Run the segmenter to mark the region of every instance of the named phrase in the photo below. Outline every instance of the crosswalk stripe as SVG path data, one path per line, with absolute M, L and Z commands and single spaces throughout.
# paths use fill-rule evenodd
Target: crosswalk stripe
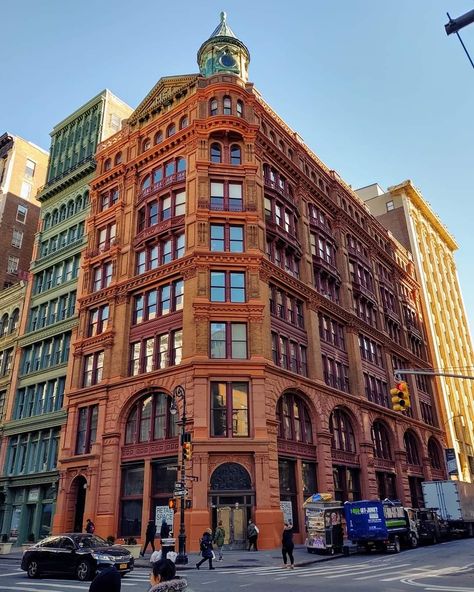
M 343 577 L 350 576 L 357 576 L 361 574 L 366 572 L 362 571 L 357 571 L 355 572 L 346 572 L 342 574 L 339 574 L 326 576 L 325 575 L 326 579 L 330 579 Z M 385 566 L 377 568 L 369 568 L 371 572 L 375 571 L 395 569 L 399 569 L 401 567 L 405 567 L 410 565 L 412 564 L 406 563 L 404 564 L 396 564 L 392 567 L 388 566 Z
M 364 573 L 364 570 L 371 569 L 369 565 L 359 566 L 352 565 L 350 566 L 342 566 L 337 568 L 333 568 L 329 570 L 322 569 L 320 568 L 306 571 L 308 573 L 303 573 L 299 570 L 294 574 L 300 577 L 310 577 L 313 575 L 320 575 L 322 576 L 335 574 L 342 573 L 342 576 L 346 574 L 343 572 L 350 572 L 357 569 L 357 573 Z
M 387 578 L 383 578 L 379 581 L 392 581 L 404 579 L 413 577 L 417 576 L 418 577 L 426 574 L 431 572 L 431 569 L 435 566 L 428 565 L 424 566 L 415 568 L 411 568 L 408 573 L 399 574 L 398 576 L 394 577 Z
M 0 577 L 12 576 L 13 575 L 18 575 L 18 573 L 16 570 L 15 572 L 5 573 L 0 574 Z
M 86 586 L 82 585 L 62 584 L 64 583 L 59 584 L 51 582 L 45 582 L 35 581 L 34 584 L 36 586 L 42 586 L 53 587 L 53 589 L 58 588 L 76 589 L 79 590 L 88 590 L 90 586 L 86 585 Z M 44 590 L 44 587 L 40 589 Z

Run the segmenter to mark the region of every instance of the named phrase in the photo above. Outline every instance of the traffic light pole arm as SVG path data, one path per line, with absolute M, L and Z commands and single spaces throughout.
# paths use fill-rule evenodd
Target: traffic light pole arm
M 394 375 L 396 380 L 399 380 L 401 375 L 415 375 L 434 376 L 438 376 L 456 378 L 471 380 L 474 380 L 474 376 L 449 373 L 427 369 L 421 369 L 423 370 L 415 369 L 394 369 Z

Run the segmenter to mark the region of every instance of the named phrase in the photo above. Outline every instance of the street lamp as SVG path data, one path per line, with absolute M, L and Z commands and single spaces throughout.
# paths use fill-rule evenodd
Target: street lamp
M 180 512 L 180 528 L 178 538 L 178 553 L 175 564 L 184 565 L 188 563 L 188 558 L 186 552 L 185 512 L 185 503 L 186 482 L 184 444 L 188 439 L 186 432 L 186 424 L 187 420 L 186 413 L 186 398 L 184 386 L 179 385 L 174 388 L 170 409 L 170 413 L 175 416 L 178 412 L 177 400 L 182 401 L 181 432 L 180 442 L 181 454 L 180 481 L 179 491 L 181 499 Z

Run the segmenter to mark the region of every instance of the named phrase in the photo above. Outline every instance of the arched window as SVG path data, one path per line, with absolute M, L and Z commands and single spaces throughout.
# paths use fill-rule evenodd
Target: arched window
M 438 470 L 442 469 L 441 456 L 440 448 L 438 443 L 435 438 L 431 437 L 428 441 L 428 453 L 431 467 Z
M 270 131 L 269 135 L 270 139 L 273 143 L 276 143 L 276 137 L 273 131 Z
M 143 140 L 142 147 L 142 152 L 144 152 L 150 148 L 151 146 L 151 140 L 148 138 L 147 138 Z
M 0 337 L 2 337 L 7 334 L 9 321 L 9 316 L 6 312 L 2 317 L 0 321 Z
M 336 409 L 331 413 L 329 426 L 332 437 L 332 448 L 335 450 L 339 450 L 347 452 L 356 453 L 356 448 L 355 439 L 351 421 L 347 413 L 340 409 Z
M 307 443 L 313 443 L 312 426 L 309 412 L 305 403 L 298 395 L 288 393 L 279 398 L 276 415 L 279 422 L 279 437 L 286 440 L 299 441 Z
M 74 215 L 74 201 L 72 200 L 70 200 L 67 205 L 67 213 L 68 217 Z
M 220 144 L 218 143 L 212 143 L 210 148 L 211 162 L 216 163 L 221 163 L 222 161 L 222 149 Z
M 238 117 L 243 117 L 243 101 L 239 100 L 237 100 L 236 107 L 236 113 Z
M 9 328 L 9 332 L 12 333 L 16 331 L 18 327 L 19 319 L 19 310 L 18 308 L 13 311 L 11 318 L 10 316 Z
M 176 167 L 177 172 L 182 172 L 186 171 L 186 159 L 182 157 L 177 158 Z
M 86 191 L 83 197 L 82 208 L 85 209 L 89 204 L 89 193 L 90 192 Z
M 291 160 L 293 160 L 293 151 L 290 149 L 288 149 L 288 158 Z
M 140 399 L 132 408 L 130 412 L 126 423 L 125 438 L 125 444 L 132 444 L 172 438 L 177 435 L 177 428 L 178 414 L 174 415 L 170 413 L 171 397 L 163 393 L 155 393 Z
M 279 147 L 282 152 L 285 153 L 285 146 L 282 140 L 279 140 Z
M 167 137 L 169 137 L 175 134 L 176 132 L 176 127 L 174 123 L 171 123 L 168 127 L 166 133 Z
M 62 205 L 61 205 L 59 213 L 59 220 L 62 221 L 66 219 L 67 213 L 66 205 L 64 204 Z
M 231 115 L 232 113 L 232 104 L 231 99 L 229 96 L 225 96 L 223 100 L 223 111 L 224 115 Z
M 116 166 L 122 162 L 122 152 L 118 152 L 115 157 L 115 161 L 114 162 Z
M 47 230 L 50 227 L 51 223 L 51 214 L 49 213 L 45 215 L 45 216 L 43 224 L 43 230 Z
M 374 446 L 374 457 L 387 460 L 392 460 L 392 456 L 390 444 L 390 440 L 388 431 L 386 427 L 381 421 L 375 421 L 372 427 L 372 439 Z
M 213 98 L 210 100 L 209 107 L 209 111 L 211 116 L 214 116 L 218 114 L 218 103 L 217 99 Z
M 107 171 L 111 169 L 111 159 L 109 158 L 107 158 L 104 163 L 104 171 Z
M 183 116 L 180 120 L 179 125 L 179 129 L 183 129 L 188 126 L 188 118 L 187 116 Z
M 406 431 L 404 435 L 404 443 L 407 456 L 407 463 L 413 465 L 420 465 L 420 459 L 418 451 L 418 445 L 417 440 L 414 434 L 410 431 Z
M 232 165 L 240 165 L 241 163 L 241 149 L 239 145 L 235 144 L 232 144 L 230 148 L 230 160 Z
M 59 213 L 57 209 L 54 209 L 52 215 L 52 226 L 56 225 L 58 222 L 59 217 Z
M 151 175 L 147 175 L 143 180 L 141 185 L 141 189 L 142 191 L 150 187 L 151 183 Z
M 155 134 L 154 139 L 154 143 L 155 145 L 161 143 L 163 140 L 163 134 L 162 130 L 160 130 Z
M 76 197 L 75 204 L 75 212 L 77 213 L 81 211 L 83 207 L 82 198 L 80 195 Z

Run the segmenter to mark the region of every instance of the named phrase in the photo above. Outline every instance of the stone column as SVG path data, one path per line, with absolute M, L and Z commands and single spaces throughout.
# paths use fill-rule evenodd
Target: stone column
M 332 449 L 331 445 L 332 441 L 332 437 L 330 431 L 322 431 L 317 433 L 317 455 L 318 459 L 317 470 L 317 481 L 319 492 L 329 492 L 334 494 L 334 487 L 332 461 Z
M 349 358 L 349 385 L 350 393 L 365 398 L 365 385 L 362 370 L 362 360 L 360 352 L 358 328 L 347 324 L 346 329 L 346 347 Z

